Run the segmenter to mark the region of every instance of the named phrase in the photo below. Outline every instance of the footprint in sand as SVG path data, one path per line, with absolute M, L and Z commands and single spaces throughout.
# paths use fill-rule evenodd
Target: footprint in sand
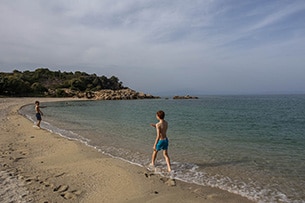
M 76 196 L 79 196 L 82 192 L 78 190 L 68 191 L 69 187 L 68 185 L 59 185 L 59 186 L 53 189 L 53 191 L 59 193 L 61 197 L 62 196 L 65 199 L 74 199 L 78 197 Z
M 12 162 L 17 162 L 22 159 L 24 159 L 24 157 L 18 157 L 13 159 L 15 160 Z
M 150 177 L 155 175 L 155 174 L 151 172 L 148 172 L 144 174 L 146 178 L 150 178 Z
M 65 192 L 60 195 L 65 199 L 73 199 L 77 198 L 77 195 L 78 197 L 81 193 L 81 191 L 77 190 L 76 190 L 69 192 Z
M 76 197 L 76 195 L 70 192 L 67 192 L 60 195 L 65 199 L 75 199 Z
M 169 186 L 176 186 L 176 183 L 175 179 L 167 178 L 164 177 L 160 178 L 161 181 Z
M 24 156 L 29 154 L 29 152 L 25 151 L 20 151 L 19 153 L 20 155 L 24 155 Z
M 69 186 L 65 185 L 59 185 L 58 187 L 54 188 L 55 189 L 52 191 L 56 192 L 60 192 L 58 193 L 64 192 L 68 190 Z

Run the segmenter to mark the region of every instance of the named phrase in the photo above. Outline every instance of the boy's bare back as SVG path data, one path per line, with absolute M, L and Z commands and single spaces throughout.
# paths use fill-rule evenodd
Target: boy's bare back
M 36 113 L 40 113 L 40 110 L 39 105 L 36 105 L 35 107 Z
M 162 120 L 159 121 L 156 125 L 157 132 L 159 136 L 159 139 L 164 139 L 168 136 L 166 134 L 168 126 L 168 125 L 167 121 L 166 121 L 162 119 Z

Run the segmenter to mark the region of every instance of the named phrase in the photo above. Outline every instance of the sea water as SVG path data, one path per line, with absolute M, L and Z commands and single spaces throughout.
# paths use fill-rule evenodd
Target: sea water
M 288 95 L 254 96 L 203 96 L 193 100 L 179 100 L 167 99 L 104 101 L 83 101 L 42 103 L 43 118 L 42 127 L 70 139 L 75 139 L 95 148 L 102 153 L 145 167 L 149 165 L 153 146 L 156 135 L 155 129 L 149 124 L 158 122 L 155 115 L 158 110 L 165 110 L 165 118 L 168 122 L 169 153 L 172 163 L 173 177 L 186 182 L 215 187 L 241 195 L 257 202 L 305 202 L 305 95 Z M 20 109 L 22 113 L 35 122 L 34 108 L 33 104 Z M 160 152 L 155 166 L 166 176 L 166 164 Z

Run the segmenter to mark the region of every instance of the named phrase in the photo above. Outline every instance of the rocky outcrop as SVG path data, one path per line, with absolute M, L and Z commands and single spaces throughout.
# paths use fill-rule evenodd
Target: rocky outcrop
M 49 90 L 48 93 L 49 96 L 62 97 L 71 97 L 84 98 L 98 100 L 124 100 L 145 99 L 154 99 L 159 98 L 161 97 L 157 97 L 150 94 L 146 94 L 141 92 L 137 92 L 134 90 L 128 88 L 117 90 L 109 90 L 109 89 L 97 91 L 88 91 L 84 92 L 76 91 L 66 88 L 62 88 L 64 89 L 56 90 Z
M 173 99 L 198 99 L 198 97 L 194 96 L 187 95 L 185 96 L 174 96 Z
M 94 93 L 94 99 L 101 100 L 124 100 L 141 99 L 152 99 L 161 98 L 152 95 L 134 91 L 135 90 L 130 89 L 126 88 L 128 89 L 114 90 L 103 90 L 95 92 Z

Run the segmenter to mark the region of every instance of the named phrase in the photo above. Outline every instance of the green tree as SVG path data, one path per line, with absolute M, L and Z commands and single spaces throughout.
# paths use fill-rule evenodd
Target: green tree
M 74 90 L 84 91 L 86 88 L 86 84 L 80 79 L 74 78 L 73 80 L 72 78 L 70 85 L 71 83 L 71 89 Z
M 9 76 L 5 82 L 4 87 L 5 91 L 7 94 L 12 96 L 15 95 L 25 96 L 30 94 L 31 92 L 30 84 L 17 77 L 13 76 Z
M 111 89 L 115 90 L 122 89 L 122 84 L 117 77 L 113 76 L 109 79 L 110 83 L 110 84 L 112 88 Z
M 37 82 L 36 82 L 32 84 L 31 87 L 32 91 L 35 93 L 43 93 L 48 91 L 47 88 L 44 87 L 41 83 Z

